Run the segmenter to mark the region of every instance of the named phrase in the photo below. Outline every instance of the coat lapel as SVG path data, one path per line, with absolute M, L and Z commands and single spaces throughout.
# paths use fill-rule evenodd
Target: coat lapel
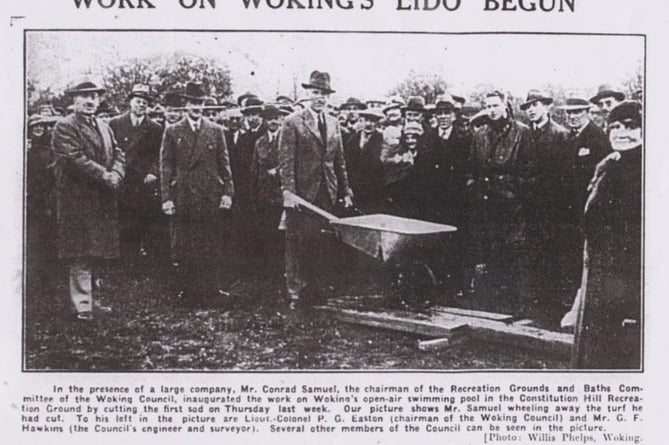
M 193 132 L 188 122 L 187 121 L 188 131 L 192 136 L 192 145 L 189 163 L 189 169 L 191 169 L 200 158 L 206 149 L 208 144 L 209 124 L 204 118 L 201 118 L 199 127 L 197 132 Z
M 319 132 L 317 123 L 314 117 L 312 112 L 307 109 L 304 111 L 303 118 L 304 124 L 315 137 L 319 142 L 321 146 L 324 146 L 324 143 Z M 330 131 L 329 128 L 330 127 L 328 124 L 328 132 Z M 326 123 L 327 126 L 327 120 Z
M 81 130 L 82 135 L 88 140 L 95 151 L 97 156 L 105 161 L 105 165 L 111 154 L 112 153 L 108 153 L 107 147 L 105 147 L 101 133 L 82 117 L 78 115 L 79 126 Z M 95 119 L 97 124 L 99 125 L 99 121 Z

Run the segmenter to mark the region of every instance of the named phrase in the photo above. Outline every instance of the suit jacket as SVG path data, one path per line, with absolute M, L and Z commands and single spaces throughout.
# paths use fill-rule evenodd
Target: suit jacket
M 283 122 L 279 144 L 279 152 L 280 170 L 283 189 L 294 193 L 311 202 L 315 201 L 321 186 L 325 184 L 331 204 L 335 204 L 337 198 L 343 196 L 353 196 L 348 179 L 339 124 L 337 120 L 325 113 L 325 118 L 327 133 L 325 142 L 321 137 L 318 127 L 318 123 L 309 108 L 289 115 Z
M 127 171 L 122 194 L 122 204 L 132 207 L 145 207 L 152 202 L 153 190 L 143 183 L 145 176 L 150 173 L 159 177 L 159 155 L 163 130 L 161 126 L 152 121 L 146 116 L 138 127 L 133 127 L 130 112 L 127 112 L 110 120 L 109 125 L 113 130 L 120 148 L 125 152 Z
M 565 175 L 569 175 L 570 171 L 564 165 L 563 161 L 566 151 L 566 142 L 569 132 L 561 125 L 549 118 L 548 122 L 542 127 L 538 129 L 531 128 L 530 133 L 534 152 L 536 156 L 536 182 L 532 190 L 532 201 L 531 210 L 534 220 L 543 224 L 554 221 L 559 210 L 558 201 L 563 199 L 564 193 L 561 185 Z
M 278 133 L 270 143 L 269 132 L 266 132 L 263 136 L 258 139 L 256 143 L 253 159 L 251 166 L 250 178 L 251 182 L 250 189 L 250 194 L 251 200 L 259 211 L 282 207 L 281 179 L 278 172 L 279 162 L 278 150 L 279 136 Z M 276 174 L 272 175 L 268 171 L 272 170 L 276 170 Z
M 233 196 L 234 190 L 227 149 L 222 127 L 201 117 L 197 133 L 193 131 L 187 118 L 185 117 L 180 121 L 166 129 L 163 137 L 160 159 L 162 201 L 173 200 L 176 208 L 175 220 L 176 256 L 187 261 L 198 260 L 216 260 L 223 250 L 223 219 L 219 207 L 222 195 Z
M 240 133 L 237 143 L 234 145 L 234 149 L 230 149 L 230 164 L 236 191 L 235 207 L 248 208 L 251 204 L 251 198 L 250 194 L 251 180 L 250 174 L 251 170 L 251 166 L 257 140 L 266 133 L 266 125 L 263 123 L 254 131 L 247 129 Z M 228 137 L 232 138 L 232 134 Z
M 460 225 L 465 214 L 464 203 L 464 192 L 467 170 L 467 165 L 471 141 L 468 137 L 461 137 L 453 128 L 447 140 L 440 138 L 438 128 L 431 128 L 420 140 L 419 155 L 416 160 L 412 174 L 419 189 L 414 192 L 422 210 L 422 218 L 432 221 Z
M 579 133 L 568 137 L 565 164 L 565 168 L 569 174 L 565 176 L 566 182 L 563 187 L 565 199 L 563 206 L 572 221 L 579 222 L 582 216 L 588 194 L 588 186 L 595 172 L 595 167 L 612 151 L 609 139 L 602 129 L 590 121 Z
M 383 147 L 383 136 L 380 132 L 376 131 L 371 135 L 362 148 L 360 146 L 362 135 L 360 130 L 349 136 L 344 145 L 346 168 L 350 186 L 356 198 L 356 205 L 364 212 L 380 211 L 384 197 L 384 179 L 383 166 L 381 162 L 381 154 Z
M 101 120 L 95 118 L 89 119 L 78 113 L 74 113 L 59 121 L 54 128 L 52 143 L 55 155 L 57 232 L 58 258 L 83 258 L 88 257 L 111 258 L 119 256 L 118 194 L 109 188 L 103 180 L 105 173 L 116 171 L 122 178 L 125 174 L 125 160 L 123 151 L 117 146 L 112 129 Z

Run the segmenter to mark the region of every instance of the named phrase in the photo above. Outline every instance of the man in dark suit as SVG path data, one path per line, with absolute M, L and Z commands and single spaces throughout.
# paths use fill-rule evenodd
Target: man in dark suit
M 364 213 L 378 213 L 383 211 L 384 199 L 384 177 L 383 166 L 381 162 L 381 154 L 383 147 L 383 134 L 377 130 L 378 124 L 383 117 L 383 113 L 374 109 L 357 111 L 361 129 L 350 135 L 344 144 L 344 150 L 349 183 L 354 193 L 356 206 Z
M 91 82 L 83 82 L 67 92 L 73 99 L 73 113 L 59 121 L 55 126 L 52 140 L 55 156 L 57 235 L 58 258 L 69 261 L 69 285 L 70 295 L 79 320 L 88 321 L 93 319 L 93 309 L 108 313 L 111 309 L 94 300 L 93 287 L 93 267 L 96 260 L 119 257 L 118 190 L 125 174 L 125 160 L 123 151 L 117 146 L 112 129 L 94 115 L 100 101 L 100 95 L 106 91 Z
M 148 85 L 136 84 L 129 95 L 130 108 L 127 112 L 110 120 L 109 124 L 114 132 L 119 146 L 125 153 L 127 173 L 121 192 L 119 206 L 121 229 L 121 254 L 132 263 L 141 255 L 147 255 L 145 239 L 151 227 L 156 225 L 160 217 L 160 208 L 158 191 L 159 157 L 162 134 L 162 127 L 147 117 L 148 107 L 152 99 Z
M 326 112 L 328 97 L 334 92 L 330 86 L 330 77 L 328 73 L 315 71 L 311 73 L 309 82 L 301 84 L 309 93 L 309 103 L 308 107 L 287 117 L 283 122 L 279 144 L 280 173 L 284 192 L 283 205 L 287 209 L 286 258 L 287 295 L 295 304 L 308 284 L 313 284 L 318 272 L 314 265 L 313 257 L 322 247 L 319 238 L 322 223 L 306 214 L 297 214 L 297 205 L 287 192 L 291 192 L 327 211 L 331 211 L 338 198 L 342 198 L 346 206 L 351 206 L 353 193 L 349 185 L 342 143 L 341 133 L 338 121 Z
M 552 97 L 541 91 L 534 89 L 529 91 L 525 102 L 520 105 L 520 109 L 526 113 L 530 122 L 530 132 L 532 148 L 536 158 L 534 183 L 530 189 L 528 213 L 529 233 L 531 244 L 536 247 L 537 257 L 534 266 L 533 284 L 535 292 L 534 299 L 541 302 L 539 309 L 550 312 L 559 307 L 563 297 L 572 294 L 571 290 L 567 290 L 566 273 L 564 269 L 570 267 L 566 262 L 564 246 L 560 241 L 564 236 L 565 227 L 560 221 L 558 201 L 563 198 L 560 183 L 568 172 L 560 161 L 564 156 L 568 131 L 564 127 L 553 120 L 551 116 Z M 561 314 L 561 309 L 554 314 Z
M 559 169 L 563 173 L 559 189 L 559 197 L 555 214 L 555 222 L 563 228 L 561 235 L 555 242 L 562 246 L 564 265 L 561 269 L 565 278 L 565 290 L 562 302 L 567 304 L 579 287 L 582 267 L 584 237 L 583 232 L 583 213 L 588 195 L 588 186 L 594 174 L 597 164 L 611 152 L 611 146 L 608 138 L 602 129 L 590 120 L 589 110 L 592 105 L 584 98 L 573 96 L 568 98 L 562 108 L 567 116 L 567 124 L 570 130 Z
M 201 83 L 187 83 L 184 95 L 186 115 L 182 120 L 166 129 L 162 142 L 160 161 L 162 204 L 163 212 L 175 218 L 176 254 L 182 268 L 182 295 L 185 301 L 193 302 L 198 298 L 220 297 L 220 262 L 225 240 L 223 229 L 226 218 L 222 211 L 231 209 L 234 190 L 227 149 L 222 128 L 202 117 L 202 106 L 207 95 Z

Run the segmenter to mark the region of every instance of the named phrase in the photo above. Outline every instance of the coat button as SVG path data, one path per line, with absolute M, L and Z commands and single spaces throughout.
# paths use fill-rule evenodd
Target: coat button
M 488 200 L 488 196 L 486 195 L 484 195 L 483 198 L 484 200 Z

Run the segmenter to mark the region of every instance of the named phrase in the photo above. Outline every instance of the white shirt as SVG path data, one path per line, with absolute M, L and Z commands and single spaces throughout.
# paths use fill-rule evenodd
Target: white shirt
M 138 117 L 133 114 L 131 114 L 131 122 L 134 128 L 140 125 L 141 125 L 145 117 L 145 116 Z
M 198 130 L 202 123 L 202 119 L 195 121 L 190 118 L 190 116 L 187 116 L 187 120 L 193 132 L 195 132 Z
M 450 136 L 452 132 L 453 127 L 451 126 L 450 128 L 444 129 L 439 128 L 439 135 L 441 139 L 448 139 Z

